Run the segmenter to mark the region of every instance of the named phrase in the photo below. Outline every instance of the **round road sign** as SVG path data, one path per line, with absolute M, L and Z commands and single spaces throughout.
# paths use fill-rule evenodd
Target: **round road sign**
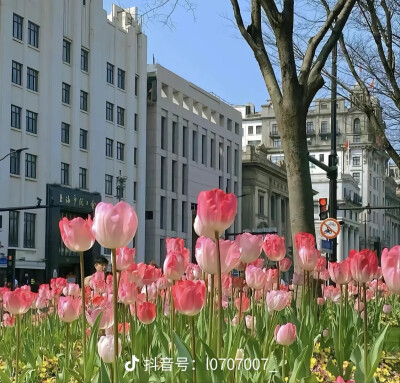
M 327 218 L 321 223 L 320 227 L 320 231 L 321 235 L 327 239 L 332 239 L 336 238 L 339 234 L 341 229 L 339 222 L 336 219 L 332 218 Z

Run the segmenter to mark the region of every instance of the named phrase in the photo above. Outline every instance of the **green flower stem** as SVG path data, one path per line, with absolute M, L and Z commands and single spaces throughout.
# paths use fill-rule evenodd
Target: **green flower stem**
M 239 278 L 240 278 L 239 298 L 239 313 L 238 324 L 242 323 L 241 322 L 242 314 L 242 303 L 243 285 L 243 281 L 244 275 L 245 274 L 241 273 Z
M 20 346 L 20 342 L 21 322 L 21 314 L 17 314 L 16 316 L 17 322 L 16 332 L 17 332 L 16 336 L 17 340 L 16 351 L 16 369 L 15 382 L 18 383 L 19 379 L 19 358 Z
M 217 252 L 217 264 L 218 286 L 218 327 L 217 350 L 217 358 L 219 358 L 221 354 L 222 346 L 222 323 L 223 319 L 222 298 L 222 291 L 221 268 L 220 248 L 219 239 L 219 235 L 218 231 L 215 231 L 215 235 Z
M 286 346 L 283 346 L 282 355 L 282 382 L 285 383 L 285 376 L 286 378 L 285 371 L 285 365 L 286 359 L 285 361 L 286 355 L 285 356 L 286 352 Z
M 118 306 L 117 308 L 118 300 L 117 278 L 116 261 L 116 249 L 112 249 L 112 258 L 113 290 L 113 301 L 114 323 L 113 329 L 114 341 L 114 359 L 113 380 L 112 378 L 113 383 L 118 383 Z
M 364 366 L 365 368 L 364 383 L 368 383 L 367 379 L 368 371 L 368 336 L 367 315 L 367 310 L 366 289 L 366 283 L 362 283 L 363 293 L 364 313 L 364 321 L 363 325 L 364 331 Z
M 280 290 L 280 268 L 279 261 L 276 262 L 277 266 L 277 290 Z
M 190 316 L 191 332 L 191 337 L 192 343 L 191 341 L 192 351 L 192 358 L 194 365 L 192 369 L 192 382 L 195 383 L 196 383 L 196 372 L 195 368 L 196 368 L 195 364 L 196 360 L 195 343 L 195 327 L 194 316 Z
M 256 312 L 255 299 L 255 295 L 256 291 L 257 290 L 253 289 L 252 294 L 252 327 L 252 333 L 255 334 L 255 320 Z
M 209 321 L 208 336 L 207 343 L 210 348 L 211 346 L 211 341 L 213 329 L 213 322 L 214 302 L 214 275 L 211 275 L 210 297 L 209 302 Z
M 82 332 L 81 336 L 82 344 L 83 369 L 83 380 L 85 381 L 86 358 L 86 329 L 85 306 L 85 297 L 84 274 L 84 254 L 83 252 L 79 252 L 80 256 L 80 263 L 81 285 L 81 311 L 82 309 L 81 318 Z
M 170 333 L 171 351 L 171 355 L 172 361 L 174 361 L 174 340 L 173 336 L 174 328 L 174 304 L 172 292 L 172 286 L 170 289 Z M 172 376 L 171 383 L 175 382 L 174 381 L 175 371 L 175 365 L 173 362 L 171 371 Z M 175 281 L 173 281 L 174 285 Z
M 342 376 L 343 370 L 343 361 L 342 356 L 343 352 L 342 337 L 343 328 L 342 330 L 343 314 L 343 285 L 339 285 L 340 290 L 340 294 L 339 321 L 339 349 L 337 354 L 337 358 L 339 370 L 339 371 Z
M 70 327 L 70 323 L 66 322 L 66 348 L 65 359 L 64 378 L 64 382 L 67 382 L 67 371 L 69 363 L 69 355 L 70 351 L 69 349 L 70 344 L 69 339 L 70 335 L 69 333 Z

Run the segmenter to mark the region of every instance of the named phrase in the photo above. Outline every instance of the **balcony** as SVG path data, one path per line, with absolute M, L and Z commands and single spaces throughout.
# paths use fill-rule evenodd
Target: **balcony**
M 307 128 L 306 132 L 307 136 L 313 136 L 317 133 L 315 133 L 315 129 L 313 128 Z
M 280 135 L 278 131 L 276 130 L 272 130 L 271 132 L 270 130 L 269 136 L 272 137 L 279 137 Z
M 322 136 L 329 136 L 331 135 L 331 131 L 325 130 L 327 129 L 322 129 L 319 131 L 319 135 Z

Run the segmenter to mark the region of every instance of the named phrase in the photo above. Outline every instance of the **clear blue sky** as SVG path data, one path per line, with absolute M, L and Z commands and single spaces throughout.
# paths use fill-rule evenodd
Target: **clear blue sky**
M 153 53 L 157 62 L 182 77 L 208 91 L 213 92 L 231 104 L 245 104 L 252 101 L 258 110 L 269 97 L 257 63 L 252 52 L 233 23 L 233 13 L 230 0 L 193 0 L 197 2 L 194 14 L 181 8 L 177 7 L 172 16 L 173 26 L 171 27 L 154 20 L 148 20 L 143 26 L 143 30 L 148 38 L 148 63 L 152 63 Z M 143 9 L 144 0 L 103 0 L 103 7 L 109 14 L 112 2 L 124 7 L 138 6 L 140 14 Z

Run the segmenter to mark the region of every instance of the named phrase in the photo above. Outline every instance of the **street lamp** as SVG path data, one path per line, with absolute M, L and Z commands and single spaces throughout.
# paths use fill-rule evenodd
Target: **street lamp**
M 26 150 L 29 150 L 29 148 L 19 148 L 21 149 L 13 150 L 15 149 L 10 149 L 10 152 L 1 158 L 0 161 L 4 160 L 6 158 L 12 154 L 15 153 L 19 153 Z

